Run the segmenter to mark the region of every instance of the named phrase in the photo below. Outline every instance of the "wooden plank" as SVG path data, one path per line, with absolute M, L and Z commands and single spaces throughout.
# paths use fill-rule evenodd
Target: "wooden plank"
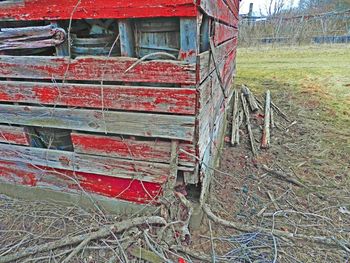
M 28 106 L 6 105 L 0 105 L 0 123 L 5 123 L 29 126 L 47 127 L 83 131 L 121 134 L 135 136 L 175 139 L 189 141 L 193 140 L 194 133 L 195 117 L 191 116 L 183 116 L 171 115 L 122 112 L 94 110 L 77 109 L 69 108 L 55 108 Z
M 191 63 L 196 63 L 196 58 L 198 48 L 199 49 L 198 45 L 199 39 L 198 40 L 197 25 L 197 19 L 195 18 L 181 18 L 180 21 L 180 51 L 179 55 L 180 59 Z
M 196 90 L 187 88 L 171 88 L 155 87 L 129 86 L 96 85 L 90 84 L 71 84 L 32 82 L 6 81 L 0 81 L 0 101 L 7 102 L 29 103 L 34 104 L 54 105 L 89 108 L 98 108 L 133 111 L 140 111 L 194 115 L 196 111 Z
M 162 184 L 165 182 L 170 173 L 170 167 L 166 164 L 147 162 L 133 161 L 121 159 L 98 156 L 79 154 L 72 152 L 52 150 L 3 144 L 0 144 L 0 160 L 15 162 L 22 162 L 36 166 L 40 166 L 79 172 L 91 173 L 96 174 L 119 178 L 133 179 Z
M 214 24 L 214 42 L 215 46 L 217 46 L 224 42 L 225 42 L 231 39 L 239 37 L 238 36 L 238 29 L 231 26 L 228 26 L 219 22 L 215 21 Z
M 78 153 L 98 155 L 144 161 L 151 161 L 165 163 L 170 163 L 171 151 L 171 145 L 170 141 L 163 141 L 157 140 L 151 141 L 139 140 L 131 138 L 127 138 L 125 139 L 119 136 L 106 136 L 93 134 L 86 134 L 73 132 L 71 136 L 74 147 L 74 151 Z M 196 160 L 180 151 L 179 154 L 179 164 L 183 166 L 190 166 L 194 167 L 196 163 Z M 196 154 L 194 145 L 189 143 L 181 142 L 180 144 L 180 148 L 194 155 Z
M 15 144 L 20 145 L 24 145 L 29 146 L 29 142 L 23 127 L 10 126 L 0 125 L 0 142 L 3 143 Z
M 120 41 L 121 55 L 125 57 L 135 57 L 135 43 L 131 20 L 127 19 L 123 20 L 119 20 L 118 22 L 120 38 Z
M 239 17 L 239 10 L 240 0 L 224 0 L 227 5 L 231 11 L 234 15 L 236 19 L 236 23 L 232 26 L 234 26 L 238 27 Z
M 136 82 L 166 83 L 196 85 L 196 73 L 195 64 L 188 64 L 178 61 L 172 61 L 160 60 L 142 62 L 127 71 L 137 60 L 136 58 L 118 57 L 113 58 L 99 57 L 82 57 L 71 60 L 65 57 L 13 56 L 0 56 L 0 77 L 7 78 L 19 78 L 57 80 L 85 80 L 108 81 Z
M 82 194 L 82 190 L 88 193 L 91 193 L 106 197 L 144 204 L 152 202 L 152 203 L 162 194 L 162 185 L 154 183 L 140 181 L 106 176 L 88 173 L 75 172 L 66 170 L 55 169 L 46 167 L 37 167 L 29 164 L 5 161 L 0 161 L 0 180 L 12 184 L 29 186 L 32 188 L 36 188 L 51 189 L 65 193 L 70 192 Z
M 4 2 L 0 2 L 0 19 L 5 20 L 58 20 L 81 19 L 90 19 L 113 18 L 119 19 L 128 18 L 159 17 L 171 17 L 175 16 L 186 17 L 192 17 L 196 16 L 197 10 L 194 0 L 151 0 L 153 1 L 141 0 L 134 1 L 126 0 L 85 0 L 81 1 L 73 0 L 52 0 L 48 1 L 40 0 L 23 0 L 16 4 L 11 4 Z
M 216 20 L 223 22 L 229 25 L 234 25 L 238 19 L 238 17 L 233 14 L 229 7 L 224 0 L 215 0 L 217 1 L 209 0 L 201 0 L 200 3 L 200 8 L 209 16 L 213 18 Z
M 210 51 L 207 51 L 202 53 L 198 55 L 200 71 L 199 74 L 199 82 L 202 83 L 215 69 L 215 68 Z M 216 51 L 215 54 L 217 55 L 216 62 L 220 66 L 224 60 L 225 61 L 227 57 L 231 52 L 237 48 L 237 38 L 234 38 L 216 47 Z

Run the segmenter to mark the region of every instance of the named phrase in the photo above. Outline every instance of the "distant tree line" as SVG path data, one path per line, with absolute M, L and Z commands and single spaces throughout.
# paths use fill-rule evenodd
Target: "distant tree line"
M 341 10 L 350 9 L 350 0 L 300 0 L 299 7 L 299 9 L 305 12 L 314 13 L 331 11 L 336 10 Z

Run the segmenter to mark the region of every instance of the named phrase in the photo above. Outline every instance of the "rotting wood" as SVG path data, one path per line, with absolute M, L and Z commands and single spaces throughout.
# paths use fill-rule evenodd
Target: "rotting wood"
M 172 139 L 176 139 L 188 141 L 192 141 L 194 136 L 195 116 L 186 116 L 125 112 L 92 110 L 69 108 L 55 108 L 28 106 L 4 105 L 0 104 L 0 123 L 5 123 L 29 126 L 48 127 L 62 129 L 85 131 L 105 133 L 113 133 L 126 135 Z
M 31 27 L 17 28 L 0 28 L 0 51 L 8 50 L 23 49 L 28 49 L 49 47 L 53 47 L 57 46 L 61 44 L 65 41 L 66 36 L 66 32 L 62 28 L 58 28 L 51 25 L 46 26 Z
M 169 164 L 165 164 L 150 162 L 133 161 L 129 160 L 107 157 L 79 154 L 72 152 L 60 151 L 29 147 L 1 144 L 0 145 L 0 155 L 2 160 L 25 163 L 43 167 L 48 167 L 72 171 L 90 173 L 128 179 L 133 179 L 150 182 L 163 184 L 166 180 L 170 172 L 170 168 Z
M 214 21 L 214 42 L 215 46 L 217 46 L 227 41 L 236 37 L 238 37 L 238 29 L 224 24 L 217 22 L 219 21 Z
M 244 117 L 244 112 L 242 111 L 241 110 L 237 116 L 236 120 L 235 120 L 237 128 L 235 131 L 236 135 L 235 134 L 235 139 L 234 143 L 235 145 L 239 145 L 240 143 L 240 128 L 243 123 Z
M 1 181 L 5 181 L 14 185 L 21 191 L 20 185 L 27 186 L 34 190 L 40 191 L 51 190 L 56 191 L 62 189 L 62 194 L 72 194 L 81 195 L 82 191 L 106 197 L 113 201 L 117 202 L 116 198 L 134 203 L 143 204 L 147 204 L 156 202 L 162 190 L 163 185 L 149 182 L 141 181 L 134 179 L 121 178 L 82 172 L 65 170 L 27 164 L 19 162 L 0 161 L 0 177 Z M 28 198 L 30 194 L 22 196 L 18 193 L 23 198 Z M 46 197 L 51 198 L 52 194 L 47 194 Z
M 251 126 L 250 119 L 249 111 L 245 96 L 244 96 L 243 92 L 241 95 L 241 99 L 245 116 L 246 124 L 248 132 L 251 148 L 254 157 L 258 156 L 257 155 L 257 152 L 255 146 L 255 141 Z
M 232 122 L 231 139 L 231 145 L 236 145 L 237 138 L 237 129 L 239 129 L 238 125 L 237 120 L 238 109 L 239 95 L 237 90 L 234 91 L 233 103 L 233 107 Z
M 171 1 L 170 5 L 168 0 L 152 0 L 152 2 L 145 0 L 132 1 L 124 0 L 114 1 L 116 0 L 75 1 L 49 0 L 51 1 L 29 0 L 23 4 L 19 3 L 12 3 L 0 2 L 0 20 L 55 20 L 59 19 L 64 20 L 75 19 L 105 19 L 109 18 L 114 19 L 133 18 L 156 17 L 196 17 L 197 13 L 197 8 L 193 0 L 181 0 Z
M 0 142 L 2 143 L 15 144 L 20 145 L 24 145 L 29 146 L 29 141 L 23 127 L 11 126 L 0 125 Z
M 76 153 L 113 157 L 143 161 L 151 161 L 163 163 L 170 163 L 171 149 L 171 142 L 163 140 L 148 140 L 132 138 L 123 138 L 123 136 L 109 136 L 97 134 L 89 134 L 74 132 L 71 135 L 73 146 Z M 196 163 L 195 159 L 179 151 L 179 166 L 185 166 L 194 167 Z M 194 155 L 196 152 L 193 144 L 185 142 L 180 142 L 179 148 Z
M 31 247 L 29 247 L 21 251 L 14 254 L 7 255 L 0 258 L 0 263 L 6 263 L 11 262 L 40 253 L 71 245 L 74 245 L 85 241 L 86 240 L 92 241 L 107 237 L 115 233 L 119 233 L 136 226 L 139 226 L 143 224 L 152 225 L 165 225 L 166 223 L 164 219 L 157 216 L 151 217 L 142 217 L 129 219 L 125 221 L 114 223 L 116 224 L 101 227 L 99 230 L 89 233 L 71 237 L 71 236 L 66 237 L 60 240 Z
M 194 115 L 196 111 L 196 99 L 197 93 L 195 89 L 189 88 L 143 87 L 145 86 L 117 85 L 103 85 L 103 93 L 101 85 L 92 84 L 50 83 L 19 81 L 0 81 L 0 101 L 61 106 L 92 108 L 99 108 L 119 110 L 140 111 Z
M 270 146 L 270 134 L 271 116 L 270 117 L 271 109 L 271 95 L 269 90 L 266 92 L 265 107 L 264 126 L 262 134 L 261 147 L 263 149 L 268 149 Z
M 242 89 L 241 87 L 242 92 L 245 96 L 247 100 L 252 111 L 253 112 L 255 112 L 259 110 L 259 107 L 254 95 L 253 94 L 247 86 L 243 85 L 242 84 Z
M 0 77 L 9 78 L 19 78 L 57 80 L 84 80 L 107 81 L 137 82 L 154 83 L 166 83 L 190 85 L 196 85 L 196 65 L 178 61 L 163 60 L 145 61 L 140 63 L 134 68 L 126 73 L 125 70 L 138 60 L 137 58 L 121 57 L 81 57 L 74 59 L 64 57 L 22 56 L 0 56 Z

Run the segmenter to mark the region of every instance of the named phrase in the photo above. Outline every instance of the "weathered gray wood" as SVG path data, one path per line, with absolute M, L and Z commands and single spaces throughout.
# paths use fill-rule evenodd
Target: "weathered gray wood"
M 62 44 L 65 40 L 66 34 L 64 30 L 53 25 L 46 26 L 31 27 L 17 28 L 0 28 L 0 51 L 5 50 L 23 49 L 51 47 L 56 46 Z
M 138 113 L 109 111 L 103 112 L 104 111 L 94 110 L 39 107 L 26 106 L 0 105 L 0 123 L 18 124 L 20 125 L 59 128 L 63 129 L 85 131 L 108 133 L 113 133 L 138 136 L 150 137 L 154 137 L 192 141 L 194 136 L 195 117 L 189 116 L 184 116 Z
M 237 129 L 239 129 L 239 127 L 237 127 L 238 123 L 237 123 L 238 105 L 239 99 L 239 95 L 237 90 L 234 91 L 233 104 L 232 122 L 231 137 L 231 145 L 235 145 L 236 143 Z
M 165 189 L 165 195 L 172 196 L 176 184 L 178 172 L 179 152 L 179 141 L 175 140 L 174 139 L 171 143 L 171 149 L 170 168 L 170 174 L 169 174 Z
M 254 157 L 256 157 L 257 156 L 257 152 L 254 143 L 255 141 L 251 126 L 250 120 L 249 109 L 247 104 L 246 99 L 243 93 L 241 95 L 241 99 L 245 115 L 246 120 L 246 124 L 248 132 L 251 148 Z
M 271 111 L 271 95 L 269 89 L 266 93 L 265 108 L 265 112 L 264 125 L 262 139 L 261 144 L 261 148 L 266 149 L 270 147 L 270 129 L 271 121 L 270 117 Z
M 72 152 L 61 151 L 11 145 L 4 144 L 0 144 L 0 160 L 15 162 L 20 162 L 28 164 L 72 171 L 90 173 L 114 177 L 130 179 L 136 179 L 149 182 L 159 183 L 164 184 L 170 172 L 170 166 L 165 164 L 127 160 L 98 156 L 79 154 Z
M 253 94 L 247 86 L 243 85 L 242 86 L 242 91 L 246 98 L 253 113 L 259 110 L 259 107 L 257 102 Z
M 135 82 L 168 83 L 188 85 L 196 85 L 196 65 L 179 61 L 161 60 L 147 61 L 141 62 L 127 72 L 127 69 L 139 60 L 135 58 L 123 57 L 81 57 L 74 59 L 70 59 L 66 57 L 21 56 L 0 56 L 0 77 L 37 79 L 60 80 L 84 80 L 107 81 Z

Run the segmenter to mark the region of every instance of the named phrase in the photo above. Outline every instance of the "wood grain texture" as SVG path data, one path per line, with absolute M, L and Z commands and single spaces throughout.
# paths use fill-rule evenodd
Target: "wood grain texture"
M 54 108 L 27 106 L 5 105 L 0 105 L 0 123 L 5 123 L 29 126 L 47 127 L 72 130 L 121 134 L 135 136 L 151 137 L 173 139 L 178 139 L 188 141 L 193 141 L 195 120 L 195 117 L 189 116 L 168 115 L 140 113 L 122 112 L 65 108 Z
M 125 139 L 118 136 L 109 136 L 86 134 L 73 132 L 71 136 L 75 152 L 80 153 L 98 155 L 122 158 L 134 160 L 159 162 L 164 163 L 170 163 L 171 147 L 171 141 L 162 141 L 158 140 L 150 141 L 129 138 Z M 191 157 L 181 152 L 179 154 L 179 165 L 194 167 L 197 161 L 192 157 Z M 180 144 L 180 148 L 192 154 L 196 154 L 194 145 L 183 142 Z
M 11 102 L 37 104 L 67 106 L 73 107 L 113 109 L 117 110 L 140 111 L 194 115 L 196 111 L 196 99 L 197 93 L 195 89 L 181 88 L 148 87 L 136 86 L 121 86 L 82 84 L 70 84 L 31 82 L 9 81 L 0 81 L 0 101 L 5 102 Z
M 211 51 L 207 51 L 202 53 L 198 55 L 199 65 L 199 82 L 202 83 L 214 70 L 215 72 L 215 66 L 212 60 Z M 238 42 L 237 38 L 234 38 L 216 47 L 215 53 L 217 57 L 216 58 L 216 64 L 220 66 L 225 61 L 227 57 L 233 50 L 237 49 L 237 46 Z
M 234 14 L 230 9 L 225 0 L 215 0 L 217 1 L 209 0 L 201 0 L 200 3 L 200 8 L 209 16 L 217 20 L 232 26 L 236 24 L 238 19 L 238 14 Z
M 10 126 L 0 125 L 0 142 L 3 143 L 15 144 L 22 145 L 29 145 L 29 141 L 27 137 L 23 127 Z
M 149 162 L 145 162 L 133 161 L 115 158 L 78 154 L 73 152 L 69 152 L 36 148 L 11 145 L 4 144 L 0 144 L 0 160 L 15 162 L 20 162 L 33 165 L 79 172 L 83 172 L 109 176 L 118 178 L 133 179 L 162 184 L 165 182 L 170 172 L 169 165 Z
M 196 85 L 195 65 L 177 61 L 146 61 L 140 63 L 126 73 L 126 70 L 138 60 L 136 58 L 120 57 L 113 58 L 93 57 L 83 57 L 71 60 L 67 58 L 61 57 L 5 56 L 0 56 L 0 77 L 9 78 L 19 78 L 57 80 L 84 80 L 136 82 L 166 83 Z
M 224 24 L 220 23 L 216 21 L 215 23 L 214 21 L 214 43 L 216 47 L 222 43 L 234 38 L 238 38 L 238 29 L 231 26 L 228 26 Z
M 83 191 L 115 199 L 118 199 L 142 204 L 153 203 L 162 195 L 162 185 L 154 183 L 144 182 L 137 180 L 124 179 L 88 173 L 74 172 L 66 170 L 35 166 L 19 162 L 0 161 L 0 181 L 18 185 L 24 185 L 36 188 L 58 190 L 62 192 L 73 193 L 78 193 L 82 194 Z
M 131 1 L 125 0 L 84 0 L 80 1 L 74 0 L 52 0 L 48 1 L 40 0 L 23 0 L 23 3 L 15 4 L 8 4 L 0 2 L 0 19 L 5 20 L 67 20 L 71 18 L 76 19 L 125 18 L 158 17 L 171 17 L 176 16 L 187 17 L 196 16 L 196 6 L 193 0 L 154 0 L 150 1 L 144 0 Z

